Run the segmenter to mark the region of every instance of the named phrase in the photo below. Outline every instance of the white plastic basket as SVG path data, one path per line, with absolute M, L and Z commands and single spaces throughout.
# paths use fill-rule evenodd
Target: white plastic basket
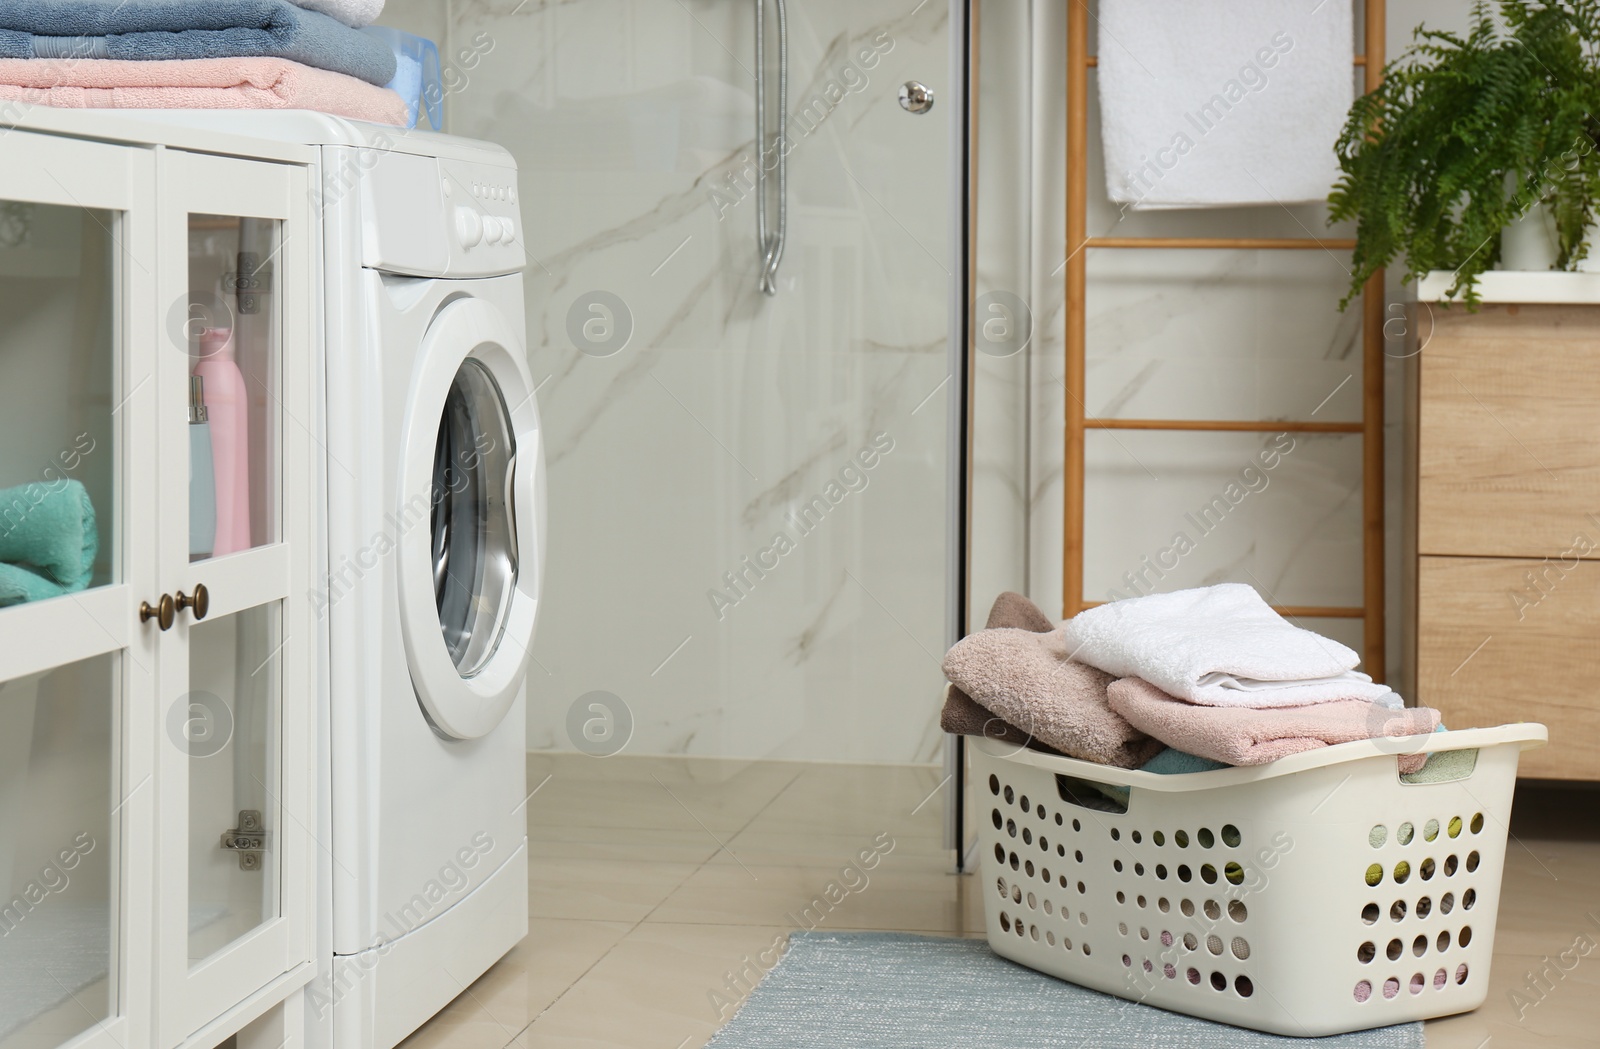
M 1320 1036 L 1463 1012 L 1485 1001 L 1519 751 L 1547 741 L 1544 725 L 1520 724 L 1442 733 L 1404 744 L 1406 753 L 1476 749 L 1476 763 L 1467 777 L 1442 783 L 1405 783 L 1397 771 L 1398 740 L 1360 741 L 1303 753 L 1268 764 L 1173 777 L 1113 768 L 976 739 L 971 747 L 988 940 L 1003 957 L 1071 982 L 1175 1011 L 1287 1036 Z M 1091 785 L 1130 787 L 1124 812 L 1103 810 L 1117 805 Z

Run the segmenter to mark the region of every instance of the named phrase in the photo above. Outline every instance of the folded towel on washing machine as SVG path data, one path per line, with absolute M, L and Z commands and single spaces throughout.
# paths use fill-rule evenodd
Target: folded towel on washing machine
M 353 76 L 372 84 L 385 85 L 393 79 L 397 69 L 394 53 L 383 43 L 317 11 L 306 10 L 284 0 L 10 0 L 0 6 L 0 58 L 91 59 L 142 61 L 225 58 L 279 58 Z
M 1395 741 L 1397 754 L 1406 747 L 1405 737 L 1432 734 L 1441 719 L 1438 710 L 1422 707 L 1395 709 L 1363 699 L 1347 699 L 1296 707 L 1255 708 L 1198 706 L 1167 694 L 1152 684 L 1134 677 L 1112 682 L 1107 691 L 1108 706 L 1135 728 L 1183 752 L 1231 765 L 1259 765 L 1297 753 L 1357 740 L 1387 738 Z M 1400 754 L 1399 772 L 1412 774 L 1423 767 L 1427 754 Z
M 291 0 L 297 6 L 330 16 L 347 25 L 358 28 L 369 25 L 376 21 L 383 11 L 385 0 Z
M 1073 658 L 1118 677 L 1136 677 L 1150 682 L 1171 696 L 1202 705 L 1266 708 L 1353 699 L 1376 700 L 1391 690 L 1354 671 L 1360 656 L 1339 642 L 1289 624 L 1247 584 L 1222 585 L 1123 599 L 1089 609 L 1064 623 L 1065 642 Z
M 76 109 L 308 109 L 359 120 L 404 127 L 408 121 L 408 106 L 396 93 L 349 76 L 276 58 L 180 60 L 151 62 L 0 59 L 0 99 Z

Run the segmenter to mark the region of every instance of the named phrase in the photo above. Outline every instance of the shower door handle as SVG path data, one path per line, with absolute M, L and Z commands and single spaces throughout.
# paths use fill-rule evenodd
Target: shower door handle
M 764 19 L 766 0 L 755 0 L 755 59 L 757 175 L 757 229 L 761 292 L 770 296 L 777 293 L 776 275 L 784 253 L 787 222 L 787 120 L 788 66 L 786 0 L 773 0 L 777 17 L 778 77 L 778 105 L 779 125 L 771 148 L 776 179 L 776 222 L 769 222 L 768 163 Z

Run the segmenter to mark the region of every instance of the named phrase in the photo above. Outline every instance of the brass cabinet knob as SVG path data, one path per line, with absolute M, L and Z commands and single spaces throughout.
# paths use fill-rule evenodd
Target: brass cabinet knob
M 172 595 L 162 594 L 156 605 L 152 606 L 149 602 L 142 602 L 140 608 L 140 622 L 146 622 L 153 618 L 156 619 L 160 630 L 165 631 L 169 630 L 174 624 L 176 609 Z
M 196 621 L 205 619 L 209 611 L 209 596 L 208 589 L 202 584 L 196 584 L 193 596 L 186 595 L 181 589 L 176 596 L 176 608 L 180 611 L 191 608 L 193 617 Z

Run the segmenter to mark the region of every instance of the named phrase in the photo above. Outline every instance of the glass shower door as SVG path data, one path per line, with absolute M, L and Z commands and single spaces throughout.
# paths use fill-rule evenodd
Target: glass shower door
M 549 472 L 549 566 L 530 682 L 530 747 L 590 752 L 905 763 L 939 761 L 944 741 L 937 724 L 946 633 L 951 378 L 949 320 L 955 258 L 949 234 L 952 83 L 947 5 L 906 0 L 842 0 L 788 5 L 788 114 L 778 113 L 776 19 L 767 12 L 767 149 L 756 142 L 755 4 L 730 0 L 583 0 L 497 12 L 482 4 L 457 16 L 454 35 L 528 60 L 483 59 L 472 72 L 471 99 L 451 112 L 455 132 L 500 141 L 517 154 L 526 234 L 530 363 L 545 418 Z M 776 167 L 780 124 L 787 149 L 787 241 L 772 296 L 759 289 L 757 165 Z M 919 115 L 897 101 L 906 81 L 927 85 L 936 104 Z

